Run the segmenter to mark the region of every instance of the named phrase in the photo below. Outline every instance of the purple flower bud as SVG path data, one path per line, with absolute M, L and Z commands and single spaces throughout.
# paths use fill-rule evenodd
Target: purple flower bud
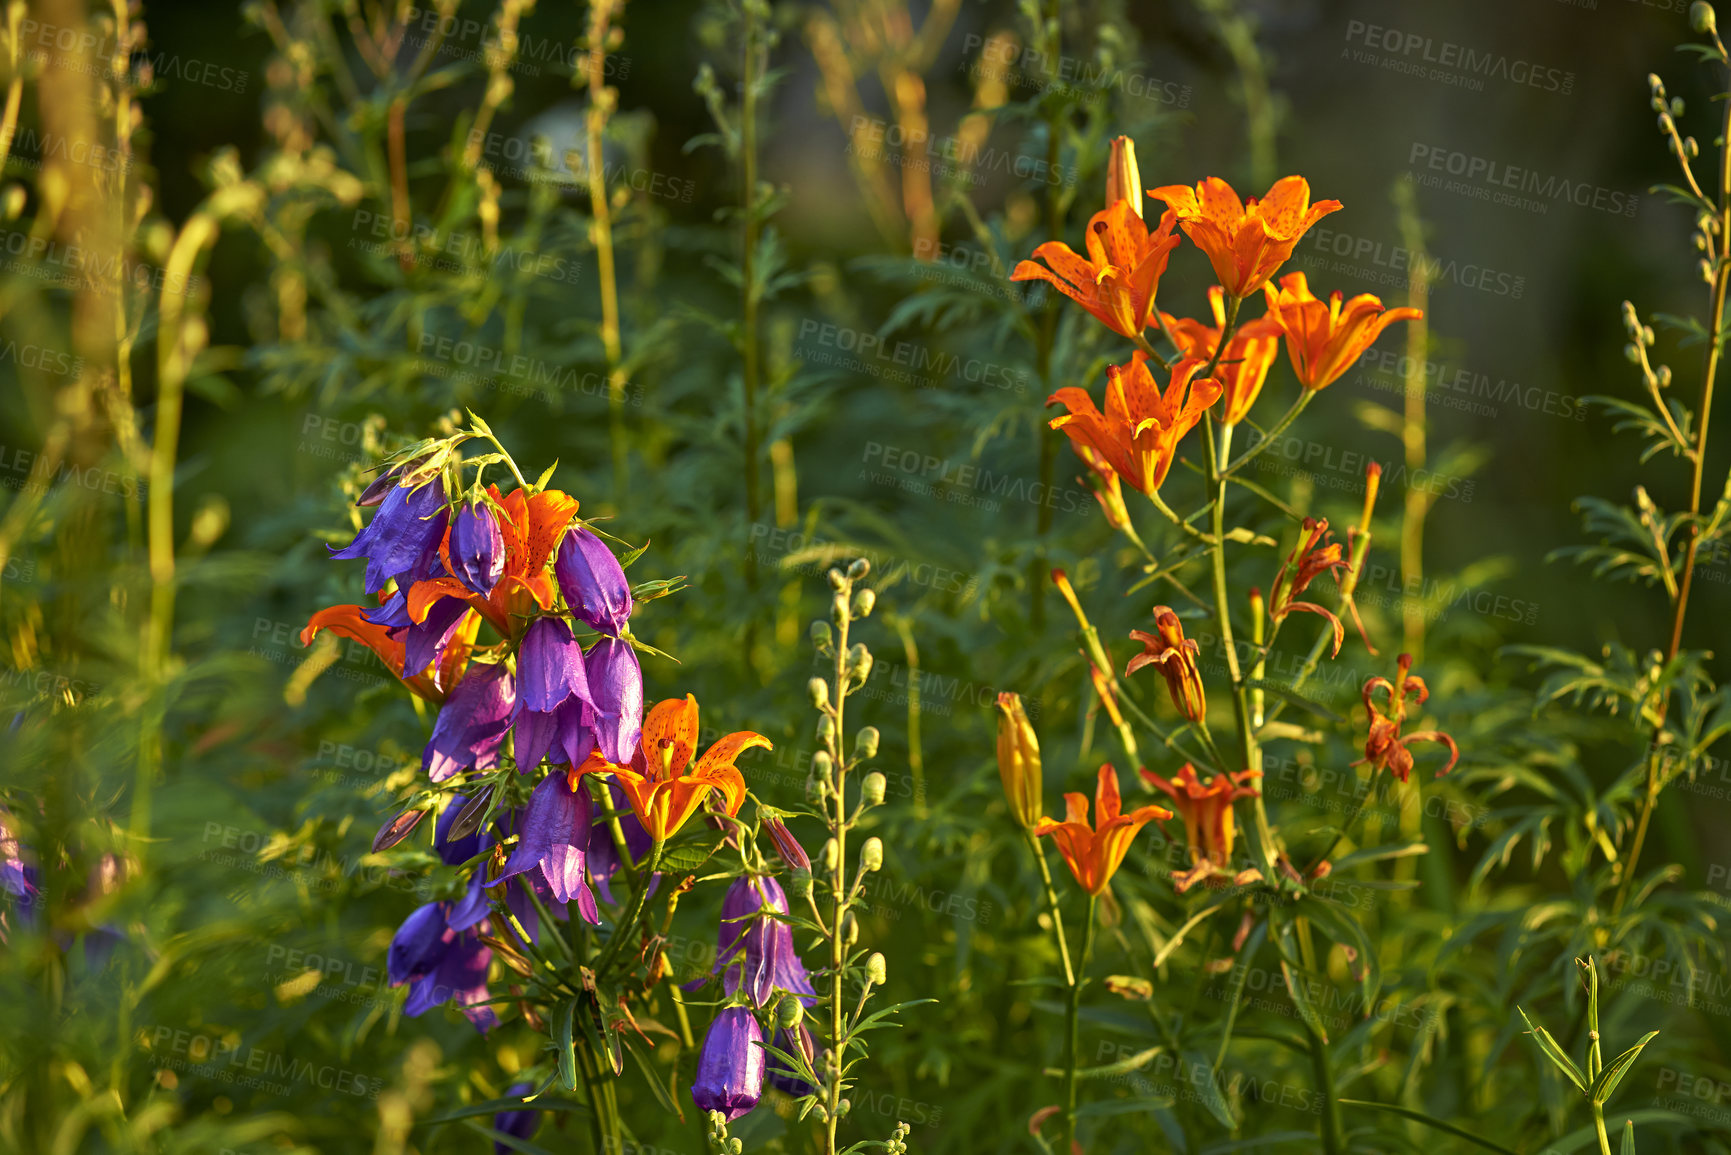
M 450 538 L 450 562 L 453 573 L 467 588 L 479 595 L 489 595 L 502 576 L 505 562 L 505 550 L 503 536 L 493 511 L 484 503 L 464 504 L 456 515 Z
M 628 581 L 615 555 L 601 538 L 582 525 L 572 527 L 562 540 L 555 562 L 555 572 L 558 583 L 574 616 L 601 632 L 617 637 L 632 613 L 633 602 Z
M 372 520 L 347 546 L 329 551 L 333 559 L 367 559 L 366 591 L 374 594 L 391 581 L 428 569 L 431 560 L 436 558 L 449 521 L 443 482 L 436 479 L 419 487 L 395 486 L 384 496 Z
M 523 709 L 549 713 L 573 697 L 584 702 L 592 702 L 582 647 L 574 640 L 570 627 L 561 617 L 541 617 L 532 622 L 524 636 L 518 655 L 519 696 Z
M 761 1029 L 753 1013 L 747 1007 L 736 1006 L 723 1008 L 716 1017 L 702 1045 L 692 1086 L 693 1100 L 702 1111 L 720 1111 L 730 1123 L 752 1110 L 761 1098 L 765 1067 Z
M 731 885 L 724 899 L 721 915 L 718 960 L 714 971 L 723 975 L 724 989 L 731 995 L 744 984 L 748 998 L 758 1007 L 770 1006 L 780 992 L 800 996 L 810 1006 L 816 996 L 807 971 L 794 945 L 791 925 L 763 915 L 764 910 L 785 914 L 790 910 L 784 891 L 771 875 L 741 876 Z
M 773 1044 L 776 1048 L 790 1055 L 801 1054 L 816 1074 L 815 1066 L 817 1057 L 815 1042 L 808 1028 L 802 1022 L 791 1031 L 778 1027 Z M 801 1097 L 817 1094 L 818 1088 L 805 1081 L 783 1060 L 771 1056 L 768 1077 L 771 1085 L 792 1096 Z

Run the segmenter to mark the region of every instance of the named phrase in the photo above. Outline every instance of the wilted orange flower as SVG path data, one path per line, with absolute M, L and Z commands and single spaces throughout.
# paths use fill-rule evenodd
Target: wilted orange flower
M 998 722 L 997 759 L 1004 791 L 1013 815 L 1022 825 L 1032 829 L 1042 818 L 1042 768 L 1037 736 L 1027 718 L 1018 693 L 1000 692 L 997 697 Z
M 1012 281 L 1039 279 L 1049 282 L 1115 332 L 1133 340 L 1141 334 L 1151 317 L 1159 282 L 1172 251 L 1181 241 L 1174 231 L 1178 219 L 1168 210 L 1152 233 L 1129 202 L 1120 200 L 1091 218 L 1086 235 L 1087 259 L 1082 258 L 1061 241 L 1047 241 L 1036 248 L 1033 255 L 1047 263 L 1045 267 L 1032 260 L 1019 261 L 1012 274 Z
M 1089 444 L 1072 439 L 1072 448 L 1090 469 L 1098 481 L 1090 489 L 1100 506 L 1109 524 L 1116 529 L 1125 529 L 1131 525 L 1128 511 L 1124 501 L 1120 476 L 1101 454 Z
M 1303 534 L 1277 575 L 1271 587 L 1268 612 L 1271 621 L 1278 623 L 1294 610 L 1319 614 L 1332 624 L 1334 639 L 1333 654 L 1337 656 L 1344 639 L 1344 627 L 1336 615 L 1324 608 L 1311 602 L 1295 600 L 1315 578 L 1326 572 L 1351 568 L 1351 563 L 1344 556 L 1339 543 L 1319 544 L 1329 533 L 1327 520 L 1306 517 L 1302 524 Z
M 684 699 L 666 699 L 652 708 L 643 722 L 641 744 L 630 766 L 611 765 L 593 753 L 579 772 L 611 772 L 646 830 L 659 842 L 670 838 L 696 812 L 712 788 L 724 794 L 727 814 L 736 815 L 745 798 L 746 784 L 734 763 L 739 754 L 750 747 L 773 748 L 769 739 L 752 732 L 735 732 L 718 739 L 687 773 L 698 742 L 698 703 L 689 693 Z
M 1143 212 L 1143 192 L 1133 142 L 1129 137 L 1120 135 L 1113 140 L 1110 147 L 1105 194 L 1105 205 L 1108 210 L 1120 200 L 1126 200 L 1139 218 Z
M 404 629 L 394 629 L 368 620 L 364 615 L 365 607 L 357 605 L 334 605 L 314 614 L 300 635 L 302 646 L 309 646 L 320 631 L 326 629 L 359 642 L 371 649 L 411 692 L 436 705 L 441 704 L 462 676 L 478 633 L 481 618 L 473 611 L 464 611 L 436 663 L 430 660 L 423 669 L 406 673 L 407 652 Z
M 444 597 L 457 597 L 473 606 L 505 637 L 515 639 L 528 627 L 534 605 L 545 611 L 554 607 L 557 589 L 547 564 L 579 506 L 578 500 L 561 491 L 549 489 L 529 496 L 520 488 L 502 498 L 495 486 L 488 490 L 504 514 L 497 519 L 505 547 L 504 573 L 486 597 L 473 592 L 455 576 L 446 575 L 414 583 L 408 591 L 407 604 L 411 621 L 424 622 L 433 605 Z M 440 554 L 450 570 L 448 536 Z
M 1156 665 L 1166 682 L 1170 697 L 1180 714 L 1193 723 L 1202 725 L 1206 712 L 1205 690 L 1195 658 L 1200 649 L 1196 640 L 1185 638 L 1181 621 L 1169 606 L 1155 606 L 1153 613 L 1157 633 L 1152 635 L 1140 630 L 1132 631 L 1130 637 L 1144 644 L 1144 652 L 1131 658 L 1124 671 L 1127 678 L 1146 665 Z
M 1236 329 L 1214 371 L 1214 377 L 1223 387 L 1225 402 L 1224 424 L 1237 424 L 1243 420 L 1254 403 L 1278 354 L 1282 331 L 1278 323 L 1265 316 Z M 1215 325 L 1210 327 L 1197 320 L 1161 314 L 1164 324 L 1186 357 L 1208 359 L 1213 357 L 1225 325 L 1224 291 L 1219 285 L 1210 287 L 1208 294 Z
M 1439 773 L 1439 777 L 1448 773 L 1458 761 L 1459 753 L 1456 743 L 1448 734 L 1436 730 L 1419 732 L 1403 736 L 1400 731 L 1408 713 L 1408 698 L 1415 707 L 1428 700 L 1428 688 L 1421 677 L 1410 673 L 1413 660 L 1410 654 L 1402 653 L 1397 660 L 1397 678 L 1392 684 L 1385 678 L 1373 677 L 1364 684 L 1362 695 L 1370 720 L 1364 758 L 1353 765 L 1371 764 L 1373 772 L 1385 767 L 1402 782 L 1408 782 L 1414 763 L 1406 744 L 1416 741 L 1427 741 L 1445 745 L 1450 751 L 1449 761 Z M 1379 707 L 1375 700 L 1378 689 L 1383 691 L 1387 699 L 1387 707 Z
M 1276 321 L 1285 334 L 1288 353 L 1294 370 L 1304 388 L 1313 391 L 1327 386 L 1349 369 L 1391 323 L 1422 317 L 1423 311 L 1409 306 L 1385 310 L 1378 296 L 1363 293 L 1342 304 L 1342 293 L 1334 292 L 1326 303 L 1311 294 L 1304 272 L 1295 272 L 1281 279 L 1278 292 L 1273 284 L 1265 286 L 1269 317 Z
M 1220 394 L 1220 385 L 1211 379 L 1190 381 L 1204 361 L 1188 357 L 1174 366 L 1164 393 L 1156 386 L 1143 352 L 1137 350 L 1128 366 L 1110 366 L 1103 414 L 1086 390 L 1075 386 L 1062 387 L 1048 398 L 1047 404 L 1062 403 L 1069 412 L 1048 422 L 1051 428 L 1063 430 L 1084 460 L 1099 473 L 1096 457 L 1140 491 L 1152 495 L 1163 483 L 1174 460 L 1179 441 L 1199 422 Z M 1083 445 L 1094 451 L 1093 456 L 1083 450 Z
M 1034 829 L 1036 835 L 1053 835 L 1061 853 L 1077 881 L 1089 894 L 1097 896 L 1102 893 L 1121 864 L 1136 833 L 1150 821 L 1171 818 L 1172 812 L 1163 807 L 1151 805 L 1140 807 L 1128 814 L 1122 814 L 1117 774 L 1109 763 L 1098 771 L 1094 827 L 1087 824 L 1089 804 L 1085 794 L 1066 793 L 1066 819 L 1062 823 L 1044 817 Z
M 1242 201 L 1228 183 L 1212 176 L 1195 186 L 1173 185 L 1149 190 L 1149 195 L 1170 205 L 1190 239 L 1209 256 L 1218 280 L 1227 293 L 1242 299 L 1259 290 L 1290 256 L 1301 237 L 1318 219 L 1343 207 L 1335 199 L 1311 203 L 1308 182 L 1300 176 L 1290 176 L 1277 181 L 1260 201 L 1252 197 Z
M 1261 771 L 1251 769 L 1229 775 L 1216 773 L 1206 784 L 1198 779 L 1191 764 L 1186 763 L 1170 781 L 1144 768 L 1139 772 L 1144 780 L 1168 794 L 1184 822 L 1192 870 L 1173 874 L 1175 887 L 1181 893 L 1198 881 L 1218 873 L 1229 873 L 1235 836 L 1234 801 L 1239 798 L 1254 796 L 1257 788 L 1244 784 L 1262 776 Z

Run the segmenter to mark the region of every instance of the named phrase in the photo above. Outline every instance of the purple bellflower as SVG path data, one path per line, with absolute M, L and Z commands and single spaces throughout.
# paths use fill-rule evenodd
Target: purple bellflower
M 453 573 L 469 590 L 483 597 L 489 595 L 504 573 L 505 549 L 503 535 L 493 511 L 484 503 L 463 504 L 454 519 L 449 546 L 450 567 Z
M 789 907 L 784 891 L 771 875 L 743 876 L 735 880 L 724 898 L 721 915 L 718 959 L 714 972 L 722 974 L 724 990 L 731 996 L 743 985 L 747 996 L 756 1007 L 769 1007 L 778 997 L 778 992 L 799 996 L 808 1007 L 817 1001 L 808 973 L 795 948 L 791 925 L 763 914 L 764 910 L 787 914 Z
M 507 733 L 517 698 L 515 684 L 504 664 L 472 663 L 442 708 L 436 720 L 433 733 L 424 750 L 423 765 L 431 781 L 440 782 L 465 769 L 491 769 L 497 764 L 498 752 Z
M 519 825 L 519 841 L 500 875 L 487 885 L 497 886 L 532 870 L 546 881 L 553 899 L 560 903 L 576 902 L 580 915 L 591 924 L 600 923 L 596 901 L 586 877 L 586 853 L 591 842 L 592 800 L 581 780 L 573 787 L 570 774 L 559 769 L 549 774 L 536 786 Z
M 602 637 L 587 652 L 585 664 L 592 705 L 588 714 L 602 758 L 616 764 L 629 764 L 639 745 L 643 712 L 643 691 L 641 669 L 631 644 L 615 637 Z
M 544 616 L 530 624 L 517 655 L 518 695 L 512 720 L 517 729 L 515 748 L 518 770 L 527 774 L 549 755 L 555 763 L 580 767 L 597 744 L 592 726 L 584 724 L 593 702 L 584 653 L 564 619 Z
M 601 538 L 582 525 L 574 525 L 562 540 L 555 561 L 555 576 L 573 615 L 596 630 L 614 637 L 619 636 L 633 610 L 633 601 L 628 580 L 615 555 Z
M 406 578 L 437 563 L 438 552 L 450 519 L 442 480 L 437 478 L 419 487 L 396 485 L 383 498 L 373 519 L 347 546 L 329 551 L 332 559 L 367 559 L 366 591 L 374 594 L 392 580 Z M 407 580 L 397 582 L 406 588 Z
M 761 1029 L 753 1012 L 747 1007 L 731 1006 L 722 1009 L 715 1018 L 702 1044 L 692 1085 L 693 1100 L 702 1111 L 720 1111 L 730 1123 L 755 1108 L 761 1097 L 765 1063 Z

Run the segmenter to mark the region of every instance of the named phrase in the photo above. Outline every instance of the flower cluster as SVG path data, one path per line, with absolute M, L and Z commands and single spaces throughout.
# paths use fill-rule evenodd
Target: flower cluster
M 576 498 L 526 481 L 503 449 L 465 461 L 457 448 L 471 437 L 497 441 L 478 418 L 472 429 L 400 454 L 358 502 L 377 509 L 368 525 L 331 557 L 366 561 L 366 589 L 378 604 L 331 606 L 313 615 L 301 637 L 307 645 L 326 629 L 371 647 L 411 691 L 439 708 L 421 760 L 427 781 L 416 803 L 380 829 L 375 851 L 403 842 L 436 809 L 432 850 L 462 881 L 458 888 L 410 913 L 389 945 L 389 983 L 408 986 L 407 1014 L 452 1002 L 484 1033 L 500 1023 L 500 1004 L 517 1003 L 534 1022 L 536 997 L 495 998 L 488 977 L 500 964 L 543 983 L 547 1003 L 647 962 L 650 987 L 667 972 L 655 939 L 640 924 L 668 844 L 700 812 L 727 828 L 750 864 L 755 854 L 736 819 L 748 791 L 736 762 L 747 749 L 771 747 L 767 738 L 749 731 L 725 734 L 700 753 L 698 703 L 692 695 L 659 702 L 645 712 L 642 673 L 629 621 L 640 602 L 672 591 L 670 583 L 630 584 L 623 563 L 599 532 L 578 519 Z M 697 1106 L 735 1118 L 758 1103 L 767 1061 L 759 1015 L 776 1014 L 783 995 L 809 1003 L 817 997 L 794 946 L 786 895 L 766 870 L 740 876 L 724 899 L 717 970 L 727 998 L 705 1041 L 692 1091 Z M 547 921 L 572 922 L 612 928 L 587 959 L 572 958 L 571 935 L 547 933 Z M 783 1011 L 771 1024 L 777 1049 L 815 1057 L 811 1032 Z M 540 979 L 524 959 L 583 962 L 585 978 Z M 626 995 L 605 995 L 586 1005 L 601 1021 L 625 1013 Z M 521 484 L 507 492 L 482 482 L 486 467 L 506 463 Z M 780 822 L 771 833 L 785 860 L 810 862 Z M 510 1112 L 502 1131 L 526 1137 L 537 1115 L 532 1109 Z M 803 1081 L 778 1068 L 771 1079 L 796 1094 L 811 1093 Z M 631 899 L 615 904 L 611 883 L 628 874 Z M 532 1088 L 519 1084 L 512 1096 L 532 1104 Z

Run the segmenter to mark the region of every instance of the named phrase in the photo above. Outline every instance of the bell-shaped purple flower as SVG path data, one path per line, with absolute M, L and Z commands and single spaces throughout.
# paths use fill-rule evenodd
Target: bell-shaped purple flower
M 449 548 L 450 565 L 453 573 L 468 589 L 481 596 L 489 595 L 504 573 L 505 547 L 502 533 L 493 511 L 485 503 L 468 503 L 460 508 L 453 522 Z
M 580 915 L 591 924 L 599 924 L 598 908 L 585 874 L 585 856 L 590 843 L 593 804 L 587 789 L 580 782 L 573 788 L 570 774 L 561 770 L 548 774 L 535 788 L 519 826 L 519 841 L 500 875 L 487 885 L 495 887 L 537 867 L 545 879 L 555 900 L 561 903 L 576 901 Z
M 527 1140 L 532 1137 L 538 1125 L 541 1112 L 531 1108 L 500 1112 L 494 1116 L 493 1129 L 517 1139 Z M 505 1098 L 520 1098 L 534 1090 L 533 1083 L 517 1083 L 508 1089 Z M 496 1140 L 494 1144 L 495 1155 L 509 1155 L 513 1149 Z
M 773 1046 L 789 1055 L 801 1054 L 815 1073 L 817 1056 L 815 1042 L 809 1030 L 802 1022 L 791 1031 L 783 1027 L 777 1027 Z M 801 1078 L 785 1060 L 770 1055 L 769 1060 L 768 1079 L 771 1085 L 795 1098 L 818 1094 L 818 1088 Z
M 448 925 L 446 903 L 430 903 L 413 912 L 394 936 L 387 955 L 387 976 L 391 986 L 411 984 L 404 1012 L 412 1017 L 454 998 L 466 1016 L 483 1034 L 499 1022 L 492 1006 L 481 1006 L 489 997 L 486 981 L 491 952 L 472 931 L 458 931 Z
M 562 618 L 542 617 L 530 624 L 518 653 L 518 700 L 512 724 L 517 727 L 515 750 L 519 772 L 532 771 L 544 757 L 551 757 L 556 764 L 581 765 L 595 746 L 593 728 L 585 723 L 585 707 L 593 703 L 583 651 L 573 636 L 569 626 Z
M 332 559 L 367 559 L 366 592 L 375 593 L 391 581 L 425 569 L 436 559 L 449 521 L 443 482 L 437 478 L 419 487 L 395 486 L 384 496 L 373 519 L 347 546 L 329 551 Z
M 720 1111 L 730 1123 L 755 1108 L 761 1098 L 765 1064 L 761 1029 L 753 1012 L 744 1006 L 729 1006 L 719 1012 L 704 1039 L 692 1085 L 693 1100 L 702 1111 Z
M 724 898 L 720 923 L 719 952 L 714 972 L 723 974 L 723 987 L 730 996 L 744 986 L 746 995 L 757 1007 L 767 1007 L 783 993 L 796 995 L 809 1006 L 816 1002 L 815 990 L 794 945 L 791 924 L 766 916 L 765 911 L 787 914 L 789 909 L 784 891 L 771 875 L 746 876 L 735 879 Z
M 584 526 L 575 525 L 567 532 L 560 545 L 555 562 L 555 576 L 573 615 L 605 635 L 618 636 L 632 613 L 633 605 L 629 582 L 615 555 L 602 539 Z
M 472 664 L 441 709 L 424 752 L 423 765 L 431 781 L 440 782 L 467 768 L 492 769 L 497 763 L 497 755 L 507 733 L 516 701 L 515 683 L 504 664 L 476 663 Z
M 629 764 L 636 751 L 641 733 L 643 710 L 643 692 L 641 670 L 634 651 L 628 642 L 612 637 L 602 637 L 588 651 L 585 662 L 592 705 L 586 715 L 594 732 L 602 756 L 615 764 Z

